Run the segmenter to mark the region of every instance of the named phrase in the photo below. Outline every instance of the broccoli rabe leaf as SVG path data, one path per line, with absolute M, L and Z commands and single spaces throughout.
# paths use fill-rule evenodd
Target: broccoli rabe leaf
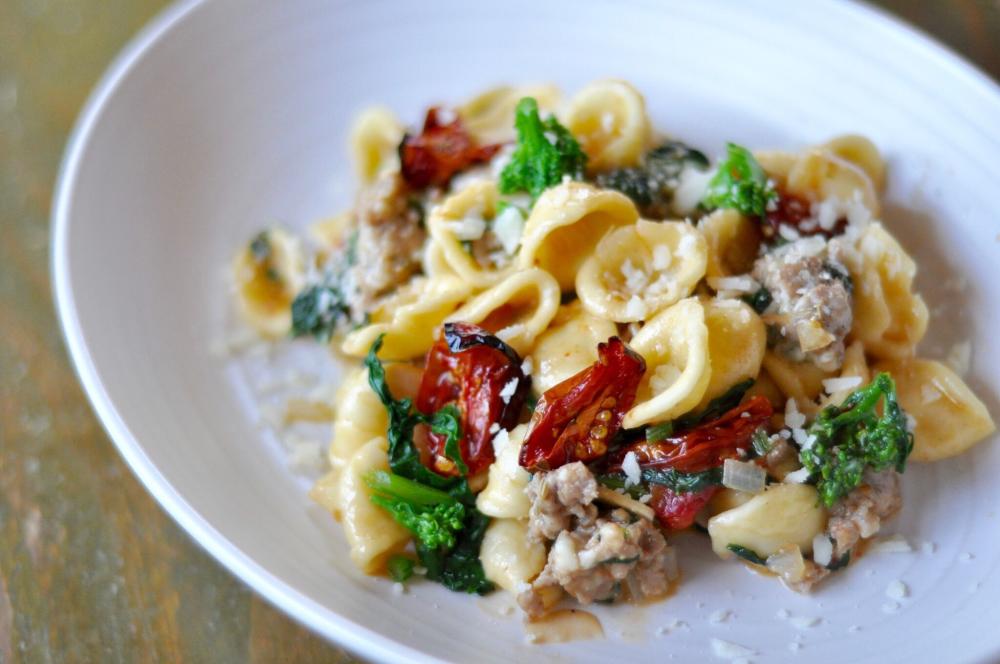
M 320 284 L 307 287 L 298 293 L 291 305 L 292 333 L 293 337 L 312 336 L 320 342 L 328 342 L 341 320 L 350 317 L 349 306 L 339 288 L 329 284 Z
M 552 116 L 542 119 L 539 114 L 536 99 L 526 96 L 517 104 L 515 124 L 518 135 L 517 146 L 510 160 L 501 173 L 499 183 L 501 193 L 508 194 L 525 190 L 536 199 L 545 189 L 559 183 L 566 174 L 573 179 L 582 179 L 587 159 L 586 155 L 574 137 Z
M 433 432 L 446 436 L 444 448 L 445 455 L 454 462 L 460 474 L 464 476 L 468 474 L 468 467 L 463 460 L 460 452 L 461 429 L 460 414 L 455 404 L 448 404 L 436 412 L 430 419 L 430 425 Z
M 446 435 L 445 453 L 457 463 L 461 458 L 457 442 L 461 439 L 461 426 L 455 406 L 443 408 L 431 417 L 415 411 L 409 399 L 395 399 L 387 384 L 383 367 L 377 356 L 383 340 L 380 335 L 372 345 L 366 358 L 370 385 L 386 409 L 389 421 L 387 431 L 389 464 L 393 474 L 381 472 L 390 477 L 396 501 L 392 507 L 386 507 L 398 520 L 415 533 L 417 552 L 428 578 L 456 591 L 485 594 L 495 587 L 485 576 L 479 557 L 481 543 L 490 519 L 475 508 L 475 498 L 464 476 L 443 477 L 424 466 L 413 440 L 414 427 L 418 424 L 429 424 L 433 430 Z M 405 502 L 410 508 L 398 507 Z
M 725 208 L 736 209 L 744 215 L 762 217 L 766 214 L 768 202 L 777 197 L 777 193 L 769 183 L 765 172 L 747 148 L 731 143 L 727 143 L 727 156 L 718 166 L 716 173 L 709 182 L 706 193 L 702 200 L 702 205 L 708 209 Z
M 753 564 L 762 566 L 766 565 L 766 560 L 754 551 L 746 547 L 736 544 L 728 544 L 726 548 L 735 555 L 744 560 Z
M 371 501 L 389 512 L 396 521 L 412 532 L 421 545 L 430 549 L 450 549 L 456 545 L 455 534 L 462 529 L 465 515 L 465 506 L 447 493 L 421 484 L 392 473 L 381 471 L 373 471 L 365 476 L 365 480 L 372 492 Z
M 883 372 L 877 375 L 868 385 L 853 392 L 840 406 L 829 406 L 821 411 L 808 431 L 810 443 L 800 451 L 800 460 L 815 481 L 822 502 L 829 507 L 860 485 L 866 468 L 878 471 L 892 468 L 902 473 L 913 446 L 913 436 L 907 428 L 906 416 L 897 402 L 895 385 L 889 374 Z M 881 415 L 876 408 L 881 401 Z
M 641 479 L 640 484 L 626 487 L 626 476 L 622 473 L 612 473 L 600 475 L 596 478 L 599 483 L 611 489 L 623 489 L 632 497 L 637 499 L 648 493 L 650 484 L 657 484 L 668 487 L 675 493 L 691 493 L 700 491 L 708 487 L 721 484 L 722 476 L 722 468 L 715 468 L 700 472 L 687 473 L 671 468 L 660 469 L 654 468 L 646 468 L 641 470 Z
M 673 421 L 673 431 L 679 431 L 689 429 L 702 423 L 717 419 L 737 406 L 754 383 L 754 379 L 747 379 L 733 385 L 721 395 L 711 400 L 703 410 L 680 417 Z

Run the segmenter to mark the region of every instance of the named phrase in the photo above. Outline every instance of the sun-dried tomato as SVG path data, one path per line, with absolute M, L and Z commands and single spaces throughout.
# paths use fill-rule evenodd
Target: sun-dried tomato
M 433 107 L 428 110 L 422 131 L 419 135 L 406 134 L 399 147 L 399 153 L 402 177 L 411 187 L 420 188 L 446 185 L 454 175 L 474 164 L 487 161 L 499 150 L 500 145 L 479 146 L 472 135 L 467 132 L 457 114 L 449 121 L 440 108 Z
M 457 322 L 446 323 L 428 354 L 416 402 L 417 410 L 429 415 L 452 403 L 459 409 L 462 432 L 460 451 L 462 459 L 468 467 L 469 475 L 474 475 L 494 461 L 492 439 L 497 430 L 494 425 L 510 430 L 516 425 L 530 386 L 530 380 L 521 369 L 521 359 L 515 351 L 498 338 L 476 325 Z M 445 452 L 446 435 L 427 432 L 432 469 L 443 475 L 454 475 L 459 472 Z
M 545 392 L 536 407 L 520 453 L 520 465 L 531 471 L 550 470 L 573 461 L 593 461 L 607 453 L 608 445 L 620 428 L 623 416 L 633 405 L 639 383 L 645 371 L 645 363 L 642 357 L 630 349 L 617 337 L 612 337 L 609 341 L 598 346 L 598 360 L 594 364 Z
M 779 196 L 775 205 L 767 211 L 763 226 L 763 232 L 766 238 L 772 238 L 780 235 L 779 228 L 783 225 L 790 226 L 799 236 L 805 236 L 821 234 L 827 237 L 831 237 L 842 233 L 846 224 L 846 219 L 838 219 L 831 229 L 824 229 L 815 222 L 807 223 L 812 215 L 810 201 L 786 192 L 779 191 Z

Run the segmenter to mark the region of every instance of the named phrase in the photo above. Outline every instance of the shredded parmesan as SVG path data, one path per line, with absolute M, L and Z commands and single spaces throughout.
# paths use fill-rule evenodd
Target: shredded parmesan
M 668 269 L 672 261 L 670 249 L 667 245 L 656 245 L 653 250 L 653 260 L 652 264 L 654 269 L 660 271 Z
M 807 468 L 802 468 L 800 469 L 786 474 L 783 481 L 786 483 L 804 484 L 809 478 L 811 473 Z
M 526 376 L 531 376 L 533 368 L 533 363 L 531 357 L 530 357 L 525 357 L 522 363 L 521 368 L 522 373 Z
M 794 398 L 790 398 L 786 401 L 785 410 L 785 425 L 792 429 L 800 428 L 805 425 L 806 419 L 804 415 L 798 410 L 796 401 Z
M 641 319 L 645 317 L 648 311 L 646 304 L 638 295 L 633 295 L 627 302 L 624 313 L 626 317 Z
M 520 244 L 524 226 L 524 219 L 519 209 L 512 205 L 507 207 L 493 219 L 492 230 L 502 246 L 505 253 L 509 256 L 514 255 Z
M 519 378 L 515 377 L 506 383 L 499 393 L 500 397 L 505 404 L 509 404 L 510 400 L 516 392 L 519 380 Z
M 815 536 L 812 543 L 813 547 L 813 561 L 817 564 L 824 567 L 828 566 L 832 559 L 833 545 L 829 537 L 824 533 L 820 533 Z
M 894 580 L 888 584 L 885 593 L 888 598 L 894 600 L 899 601 L 905 599 L 909 593 L 908 588 L 905 583 L 900 580 Z
M 712 638 L 710 643 L 713 654 L 718 658 L 732 660 L 756 656 L 758 653 L 747 647 L 720 639 L 716 638 Z
M 833 394 L 840 391 L 849 390 L 861 385 L 863 379 L 859 376 L 845 376 L 834 378 L 824 379 L 822 382 L 824 389 L 828 394 Z
M 633 486 L 639 484 L 641 480 L 641 471 L 634 451 L 629 451 L 625 456 L 622 462 L 622 468 L 626 476 L 625 487 Z

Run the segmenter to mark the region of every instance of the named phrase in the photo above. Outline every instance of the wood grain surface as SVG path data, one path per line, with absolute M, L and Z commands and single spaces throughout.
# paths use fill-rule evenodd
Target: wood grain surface
M 216 563 L 179 529 L 135 480 L 97 422 L 68 362 L 51 303 L 48 258 L 50 197 L 64 143 L 85 96 L 122 44 L 166 3 L 158 0 L 0 0 L 0 297 L 0 662 L 348 662 L 353 658 L 305 630 L 263 601 Z M 881 4 L 952 46 L 993 76 L 1000 79 L 1000 0 L 884 0 Z

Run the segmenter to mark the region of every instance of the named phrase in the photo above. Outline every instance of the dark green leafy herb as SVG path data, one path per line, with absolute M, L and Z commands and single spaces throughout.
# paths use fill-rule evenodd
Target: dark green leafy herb
M 619 564 L 629 564 L 637 562 L 641 558 L 637 554 L 636 556 L 625 558 L 614 557 L 603 560 L 598 563 L 602 565 Z
M 526 191 L 536 198 L 547 188 L 559 183 L 567 175 L 573 179 L 582 179 L 587 159 L 586 155 L 574 137 L 552 116 L 541 120 L 536 100 L 526 96 L 518 103 L 515 120 L 518 137 L 517 146 L 509 162 L 500 174 L 499 189 L 504 194 Z
M 333 285 L 321 285 L 308 286 L 297 294 L 291 305 L 292 328 L 291 332 L 294 337 L 311 336 L 323 343 L 329 341 L 340 321 L 349 318 L 349 306 L 340 289 Z
M 893 468 L 900 472 L 904 471 L 907 458 L 913 448 L 913 435 L 907 429 L 906 415 L 897 403 L 895 385 L 890 375 L 884 372 L 877 375 L 868 385 L 855 391 L 839 406 L 829 406 L 821 411 L 808 431 L 812 444 L 800 450 L 800 460 L 814 478 L 822 501 L 828 508 L 860 485 L 866 468 L 878 471 Z M 881 401 L 882 407 L 881 416 L 876 408 Z
M 408 557 L 400 555 L 395 555 L 390 557 L 387 563 L 387 568 L 390 578 L 397 582 L 405 582 L 412 576 L 415 564 L 414 560 Z
M 758 314 L 763 314 L 771 304 L 773 300 L 771 292 L 765 287 L 761 286 L 758 290 L 751 294 L 745 295 L 741 298 L 744 302 L 751 306 Z
M 595 178 L 596 184 L 603 188 L 614 189 L 628 196 L 637 206 L 645 217 L 657 219 L 669 217 L 671 211 L 669 205 L 681 180 L 681 175 L 685 167 L 692 166 L 700 170 L 706 170 L 710 165 L 704 154 L 678 141 L 669 141 L 649 151 L 644 155 L 640 166 L 619 168 L 599 173 Z
M 767 561 L 754 551 L 746 547 L 735 544 L 729 544 L 726 548 L 731 552 L 742 559 L 753 564 L 764 566 Z
M 454 404 L 449 404 L 435 412 L 430 421 L 431 430 L 435 433 L 446 436 L 444 452 L 449 459 L 454 462 L 460 474 L 464 476 L 468 474 L 468 467 L 462 458 L 460 449 L 461 431 L 460 413 Z
M 599 483 L 611 489 L 622 489 L 633 498 L 637 499 L 649 492 L 648 484 L 659 484 L 667 487 L 676 493 L 688 493 L 700 491 L 710 486 L 720 485 L 722 478 L 722 468 L 715 468 L 696 473 L 685 473 L 672 468 L 660 469 L 646 468 L 641 470 L 641 477 L 640 484 L 626 487 L 626 476 L 622 473 L 612 473 L 600 475 L 596 478 Z
M 647 441 L 652 443 L 661 441 L 671 436 L 674 430 L 674 426 L 672 421 L 671 421 L 661 423 L 648 426 L 645 433 L 645 437 Z
M 754 383 L 754 379 L 747 379 L 732 386 L 724 393 L 709 402 L 705 409 L 700 412 L 683 416 L 673 421 L 673 427 L 675 431 L 682 431 L 696 426 L 702 423 L 717 419 L 727 412 L 738 406 L 746 393 Z
M 645 208 L 653 203 L 654 195 L 649 175 L 644 169 L 636 167 L 625 167 L 599 173 L 595 179 L 596 184 L 602 188 L 615 190 L 626 195 L 640 208 Z
M 768 182 L 767 174 L 748 149 L 732 143 L 727 143 L 727 156 L 719 165 L 716 173 L 709 182 L 702 204 L 706 209 L 727 208 L 735 209 L 747 216 L 763 217 L 766 213 L 768 203 L 777 198 L 777 193 Z

